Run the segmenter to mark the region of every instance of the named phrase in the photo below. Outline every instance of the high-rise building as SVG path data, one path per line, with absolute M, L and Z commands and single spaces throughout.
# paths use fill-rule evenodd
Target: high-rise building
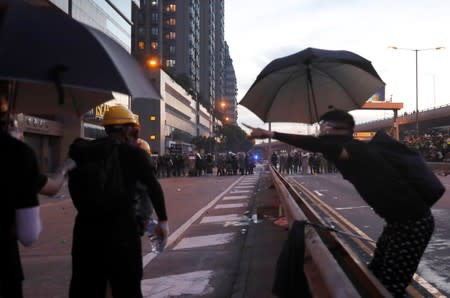
M 225 43 L 225 54 L 224 77 L 224 81 L 223 106 L 224 122 L 228 124 L 237 124 L 237 82 L 233 62 L 230 56 L 228 44 Z
M 207 136 L 213 133 L 216 119 L 212 116 L 216 100 L 223 98 L 224 86 L 224 59 L 225 55 L 224 26 L 224 0 L 141 0 L 139 4 L 133 7 L 132 15 L 134 26 L 132 32 L 132 53 L 141 64 L 146 66 L 149 77 L 156 88 L 160 88 L 160 95 L 168 94 L 165 89 L 165 85 L 161 83 L 161 78 L 165 77 L 161 71 L 167 74 L 186 91 L 190 98 L 196 102 L 193 121 L 196 129 L 193 136 Z M 178 113 L 183 110 L 183 106 L 176 107 L 172 105 L 177 101 L 170 103 L 166 102 L 166 107 L 154 107 L 158 111 L 164 112 L 168 115 L 162 115 L 158 118 L 168 120 L 153 130 L 160 131 L 170 131 L 176 130 L 191 133 L 190 127 L 180 125 L 184 121 L 174 121 L 174 115 L 187 119 L 189 113 Z M 211 119 L 205 121 L 206 117 L 205 110 Z M 154 144 L 159 147 L 162 143 Z M 180 126 L 174 127 L 176 122 Z
M 145 1 L 141 0 L 139 9 L 137 5 L 133 11 L 133 17 L 135 25 L 132 43 L 132 53 L 142 64 L 150 67 L 161 68 L 196 97 L 207 108 L 214 107 L 214 101 L 222 96 L 223 84 L 224 44 L 224 0 L 155 0 Z

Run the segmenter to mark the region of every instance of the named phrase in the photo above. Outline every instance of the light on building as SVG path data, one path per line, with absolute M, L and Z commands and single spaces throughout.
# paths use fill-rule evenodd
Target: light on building
M 155 68 L 159 67 L 159 62 L 157 58 L 155 57 L 148 57 L 146 61 L 146 63 L 147 67 L 151 68 Z
M 152 115 L 149 117 L 150 121 L 156 121 L 157 117 L 154 115 Z
M 150 135 L 149 139 L 152 141 L 155 141 L 156 139 L 156 135 Z

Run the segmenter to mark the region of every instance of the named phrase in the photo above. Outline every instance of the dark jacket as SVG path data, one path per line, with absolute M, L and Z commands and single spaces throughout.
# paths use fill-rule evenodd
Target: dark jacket
M 422 199 L 420 195 L 409 183 L 406 177 L 394 168 L 375 148 L 364 142 L 353 139 L 351 136 L 324 136 L 319 138 L 311 136 L 303 136 L 280 133 L 275 133 L 275 138 L 283 142 L 315 152 L 321 152 L 329 160 L 335 163 L 336 167 L 347 181 L 352 183 L 360 195 L 377 214 L 388 222 L 399 222 L 418 219 L 428 214 L 430 210 L 426 202 Z M 347 160 L 339 159 L 339 156 L 344 147 L 351 157 Z

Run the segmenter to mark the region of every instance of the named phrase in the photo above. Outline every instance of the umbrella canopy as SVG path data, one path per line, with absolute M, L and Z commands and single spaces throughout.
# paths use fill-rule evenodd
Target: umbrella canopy
M 313 123 L 318 122 L 320 115 L 332 108 L 337 108 L 348 111 L 359 108 L 375 93 L 384 87 L 384 83 L 368 60 L 354 53 L 347 51 L 336 51 L 308 48 L 295 54 L 277 59 L 268 64 L 261 72 L 240 103 L 256 114 L 261 119 L 265 122 L 290 122 Z
M 105 34 L 78 21 L 52 7 L 31 5 L 18 0 L 0 0 L 0 80 L 7 80 L 15 83 L 14 107 L 17 112 L 55 114 L 69 112 L 81 114 L 101 103 L 113 98 L 112 91 L 136 97 L 160 99 L 159 95 L 146 78 L 143 70 L 125 49 Z

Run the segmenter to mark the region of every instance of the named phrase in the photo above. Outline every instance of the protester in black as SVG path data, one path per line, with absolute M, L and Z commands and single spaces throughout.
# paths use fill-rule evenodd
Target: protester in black
M 74 165 L 67 162 L 54 177 L 49 178 L 40 172 L 37 159 L 32 148 L 10 133 L 14 123 L 9 111 L 8 90 L 8 82 L 0 80 L 0 146 L 1 150 L 0 161 L 0 189 L 2 193 L 0 203 L 0 297 L 22 297 L 22 282 L 24 278 L 19 254 L 18 241 L 25 246 L 29 246 L 37 240 L 42 229 L 39 211 L 38 193 L 52 196 L 58 192 L 63 183 L 65 174 Z
M 37 194 L 39 190 L 46 182 L 39 173 L 36 158 L 32 149 L 22 142 L 12 137 L 4 131 L 0 131 L 0 147 L 2 151 L 0 158 L 1 169 L 0 188 L 2 195 L 0 211 L 0 297 L 22 297 L 22 282 L 24 277 L 22 271 L 18 245 L 18 239 L 23 244 L 28 246 L 37 239 L 41 229 L 39 214 L 39 204 Z
M 148 153 L 134 145 L 129 144 L 137 132 L 135 125 L 137 121 L 129 110 L 122 106 L 112 106 L 104 116 L 103 122 L 108 137 L 92 141 L 78 140 L 71 145 L 70 156 L 77 162 L 77 169 L 69 175 L 69 189 L 78 213 L 76 217 L 73 235 L 72 260 L 72 275 L 69 297 L 104 297 L 108 282 L 111 288 L 113 297 L 141 297 L 142 262 L 141 241 L 139 227 L 136 218 L 134 202 L 137 181 L 143 184 L 147 189 L 159 221 L 155 231 L 163 240 L 162 247 L 166 244 L 169 233 L 163 191 L 155 176 Z M 114 198 L 111 197 L 111 204 L 120 204 L 120 207 L 106 213 L 76 201 L 82 199 L 83 194 L 88 195 L 89 189 L 79 189 L 73 180 L 76 171 L 80 171 L 86 163 L 93 159 L 102 158 L 111 141 L 117 142 L 119 161 L 126 192 Z
M 299 147 L 309 151 L 323 153 L 326 159 L 334 163 L 345 179 L 352 183 L 361 196 L 373 209 L 379 216 L 386 220 L 386 224 L 382 233 L 377 242 L 377 246 L 369 268 L 375 275 L 395 297 L 403 297 L 405 289 L 410 282 L 434 230 L 434 221 L 428 205 L 416 190 L 410 186 L 408 180 L 375 150 L 367 143 L 353 139 L 354 120 L 350 114 L 339 110 L 333 110 L 326 113 L 321 117 L 319 137 L 288 134 L 269 131 L 257 128 L 253 129 L 250 136 L 254 138 L 274 138 L 291 145 Z

